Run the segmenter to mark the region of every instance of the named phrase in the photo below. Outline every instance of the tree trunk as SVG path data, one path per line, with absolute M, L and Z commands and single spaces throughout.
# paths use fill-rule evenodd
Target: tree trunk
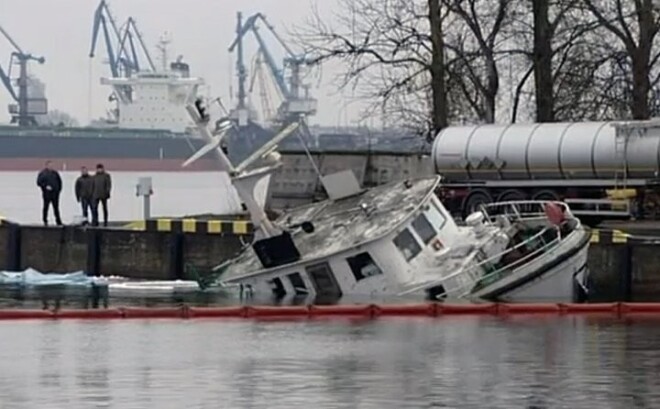
M 554 100 L 552 66 L 552 35 L 550 23 L 548 18 L 549 4 L 549 0 L 532 0 L 533 17 L 534 21 L 533 28 L 534 39 L 533 52 L 533 61 L 535 84 L 536 118 L 536 122 L 552 122 L 555 120 L 554 115 Z
M 429 20 L 431 33 L 432 51 L 432 56 L 430 70 L 431 78 L 432 100 L 432 116 L 433 136 L 439 131 L 448 125 L 448 116 L 445 79 L 444 58 L 444 45 L 442 23 L 440 4 L 440 0 L 428 0 L 429 10 Z
M 631 111 L 633 119 L 638 120 L 650 119 L 649 98 L 650 87 L 649 72 L 649 54 L 641 47 L 637 47 L 636 52 L 631 55 L 632 59 L 632 75 L 633 79 L 632 100 L 632 104 Z
M 651 86 L 649 77 L 650 73 L 650 65 L 651 55 L 655 33 L 657 33 L 657 23 L 654 17 L 652 0 L 645 0 L 637 4 L 636 12 L 639 28 L 639 39 L 636 46 L 633 50 L 629 50 L 632 64 L 632 80 L 633 84 L 632 97 L 632 104 L 631 111 L 633 119 L 640 120 L 650 119 L 651 114 L 649 104 L 649 94 L 651 90 Z
M 487 88 L 484 96 L 485 102 L 484 100 L 485 115 L 484 119 L 486 123 L 495 123 L 495 116 L 497 96 L 499 88 L 499 75 L 492 50 L 489 50 L 486 56 L 487 57 L 486 86 Z

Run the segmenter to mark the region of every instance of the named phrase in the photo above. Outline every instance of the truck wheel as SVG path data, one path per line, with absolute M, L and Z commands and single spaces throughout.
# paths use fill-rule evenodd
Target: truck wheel
M 479 210 L 480 205 L 493 203 L 493 199 L 489 192 L 485 190 L 478 189 L 470 192 L 465 198 L 462 205 L 462 217 L 465 218 L 472 213 Z
M 510 189 L 504 191 L 500 194 L 499 194 L 497 198 L 497 202 L 518 201 L 522 201 L 527 199 L 527 195 L 523 191 L 516 189 Z
M 559 201 L 561 200 L 558 193 L 552 190 L 542 190 L 533 194 L 533 200 L 542 201 Z

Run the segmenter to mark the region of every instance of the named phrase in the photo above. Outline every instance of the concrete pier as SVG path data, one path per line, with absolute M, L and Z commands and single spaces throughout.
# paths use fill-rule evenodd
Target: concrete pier
M 200 221 L 160 220 L 138 229 L 134 227 L 118 228 L 90 228 L 75 226 L 54 227 L 24 226 L 8 223 L 0 223 L 0 269 L 16 271 L 30 267 L 43 272 L 62 273 L 83 270 L 89 275 L 120 276 L 143 279 L 183 279 L 187 262 L 204 271 L 238 254 L 243 244 L 251 240 L 251 226 L 245 221 Z

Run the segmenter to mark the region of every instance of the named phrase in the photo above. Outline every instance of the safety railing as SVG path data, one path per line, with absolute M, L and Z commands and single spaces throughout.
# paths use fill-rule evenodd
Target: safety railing
M 530 200 L 526 201 L 512 201 L 492 203 L 482 205 L 480 209 L 488 220 L 491 222 L 495 221 L 497 216 L 506 216 L 511 219 L 518 220 L 525 220 L 545 218 L 545 209 L 548 204 L 552 203 L 559 207 L 567 218 L 574 218 L 570 208 L 566 203 L 555 201 L 539 201 Z
M 460 270 L 446 277 L 441 281 L 446 282 L 450 279 L 456 278 L 460 275 L 467 279 L 460 280 L 461 284 L 446 291 L 443 295 L 462 298 L 467 296 L 472 293 L 477 289 L 484 287 L 508 276 L 518 267 L 557 246 L 562 239 L 556 227 L 546 227 L 529 238 L 503 251 L 478 262 L 479 263 L 466 270 Z M 512 262 L 499 266 L 501 260 L 506 256 L 522 250 L 528 250 L 533 249 L 516 258 Z M 554 238 L 548 241 L 546 237 L 548 233 L 552 233 Z

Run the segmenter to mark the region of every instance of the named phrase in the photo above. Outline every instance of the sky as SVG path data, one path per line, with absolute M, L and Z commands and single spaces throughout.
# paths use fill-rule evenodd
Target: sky
M 191 67 L 191 75 L 204 78 L 208 86 L 202 91 L 227 103 L 230 97 L 230 87 L 237 90 L 234 65 L 236 59 L 226 51 L 234 36 L 237 10 L 246 15 L 261 12 L 266 16 L 284 38 L 288 38 L 294 26 L 303 24 L 312 13 L 314 4 L 323 15 L 331 15 L 337 6 L 337 0 L 107 0 L 114 17 L 119 24 L 131 16 L 135 19 L 155 63 L 160 64 L 160 55 L 156 49 L 159 38 L 167 31 L 172 41 L 168 52 L 170 61 L 180 54 Z M 31 63 L 29 71 L 44 83 L 49 108 L 65 112 L 75 117 L 81 125 L 88 124 L 90 120 L 106 116 L 106 110 L 112 107 L 107 100 L 111 91 L 109 87 L 100 84 L 100 77 L 110 75 L 104 44 L 97 44 L 96 58 L 89 57 L 94 9 L 98 6 L 99 0 L 0 0 L 0 24 L 14 39 L 25 52 L 45 57 L 46 61 L 43 65 Z M 318 101 L 318 114 L 309 122 L 329 126 L 353 125 L 359 116 L 359 103 L 350 102 L 351 98 L 338 92 L 332 81 L 341 68 L 336 63 L 323 67 L 322 77 L 310 80 L 310 92 Z M 0 86 L 0 122 L 5 123 L 10 120 L 6 106 L 12 102 L 7 91 Z M 6 39 L 0 37 L 0 64 L 6 70 L 12 48 Z M 276 55 L 281 49 L 269 38 L 269 44 Z M 250 37 L 248 53 L 254 50 L 254 39 Z

